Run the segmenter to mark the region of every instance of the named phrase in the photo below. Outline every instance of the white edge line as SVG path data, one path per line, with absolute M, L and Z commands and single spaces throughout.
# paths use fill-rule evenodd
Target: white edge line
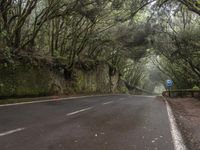
M 2 133 L 0 133 L 0 137 L 11 134 L 24 130 L 26 129 L 24 128 L 17 128 L 19 129 L 12 130 Z
M 151 98 L 155 98 L 157 96 L 145 95 L 133 95 L 131 96 L 138 97 Z
M 69 116 L 82 112 L 92 109 L 94 107 L 89 107 L 84 109 L 83 109 L 69 113 L 65 116 Z
M 107 105 L 113 103 L 113 101 L 111 101 L 103 103 L 103 105 Z
M 171 133 L 174 146 L 174 149 L 177 150 L 187 150 L 186 146 L 185 145 L 181 134 L 178 127 L 177 126 L 176 120 L 175 119 L 171 108 L 169 104 L 165 98 L 166 108 L 167 106 L 167 111 L 169 119 L 170 125 L 170 129 Z
M 15 106 L 20 105 L 33 104 L 38 103 L 42 103 L 55 101 L 59 100 L 57 101 L 61 101 L 73 99 L 79 99 L 83 98 L 98 97 L 111 96 L 124 95 L 122 94 L 111 94 L 105 95 L 107 94 L 103 95 L 95 95 L 87 96 L 73 97 L 63 98 L 55 99 L 41 100 L 36 101 L 24 102 L 17 103 L 7 104 L 0 105 L 0 107 Z

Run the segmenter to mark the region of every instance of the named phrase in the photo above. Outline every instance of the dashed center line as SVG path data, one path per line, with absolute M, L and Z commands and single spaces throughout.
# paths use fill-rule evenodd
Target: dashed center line
M 113 103 L 113 101 L 111 101 L 103 103 L 103 105 L 107 105 Z
M 66 115 L 69 116 L 80 113 L 81 112 L 82 112 L 92 109 L 94 107 L 90 107 L 83 109 L 69 113 Z
M 0 133 L 0 137 L 4 136 L 18 132 L 19 132 L 23 130 L 25 130 L 25 128 L 17 128 L 19 129 L 12 130 L 2 133 Z

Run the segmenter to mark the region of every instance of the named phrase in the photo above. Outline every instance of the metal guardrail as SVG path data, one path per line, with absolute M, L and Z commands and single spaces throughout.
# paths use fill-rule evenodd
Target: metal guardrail
M 176 89 L 178 90 L 173 90 L 165 91 L 161 94 L 165 97 L 193 97 L 200 98 L 200 90 L 188 89 Z

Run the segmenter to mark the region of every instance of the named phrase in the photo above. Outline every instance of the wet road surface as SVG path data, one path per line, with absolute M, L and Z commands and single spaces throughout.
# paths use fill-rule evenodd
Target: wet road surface
M 70 100 L 21 105 L 4 107 L 0 107 L 0 150 L 174 150 L 173 146 L 166 106 L 164 101 L 160 100 L 156 97 L 144 96 L 115 95 L 113 96 L 106 96 L 82 98 Z

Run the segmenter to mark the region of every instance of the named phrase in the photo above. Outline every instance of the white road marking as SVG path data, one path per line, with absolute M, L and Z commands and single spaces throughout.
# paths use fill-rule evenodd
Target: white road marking
M 174 147 L 175 150 L 187 150 L 186 146 L 185 145 L 181 134 L 177 126 L 176 121 L 173 114 L 172 110 L 168 102 L 167 101 L 166 99 L 165 101 L 167 109 L 168 116 L 169 118 L 170 125 L 170 129 L 173 141 Z
M 26 129 L 24 128 L 17 128 L 19 129 L 12 130 L 2 133 L 0 133 L 0 137 L 11 134 L 24 130 Z
M 113 101 L 111 101 L 103 103 L 103 105 L 107 105 L 113 103 Z
M 145 95 L 133 95 L 131 96 L 138 97 L 151 98 L 155 98 L 157 96 Z
M 94 107 L 90 107 L 76 111 L 72 112 L 73 113 L 68 113 L 67 116 L 69 116 L 82 112 L 92 109 Z
M 61 98 L 55 99 L 41 100 L 36 101 L 24 102 L 15 103 L 9 104 L 4 104 L 0 105 L 0 107 L 12 106 L 23 105 L 29 104 L 42 103 L 56 101 L 61 101 L 73 99 L 79 99 L 83 98 L 98 97 L 111 96 L 124 95 L 122 94 L 105 94 L 103 95 L 95 95 L 85 96 L 75 97 Z

